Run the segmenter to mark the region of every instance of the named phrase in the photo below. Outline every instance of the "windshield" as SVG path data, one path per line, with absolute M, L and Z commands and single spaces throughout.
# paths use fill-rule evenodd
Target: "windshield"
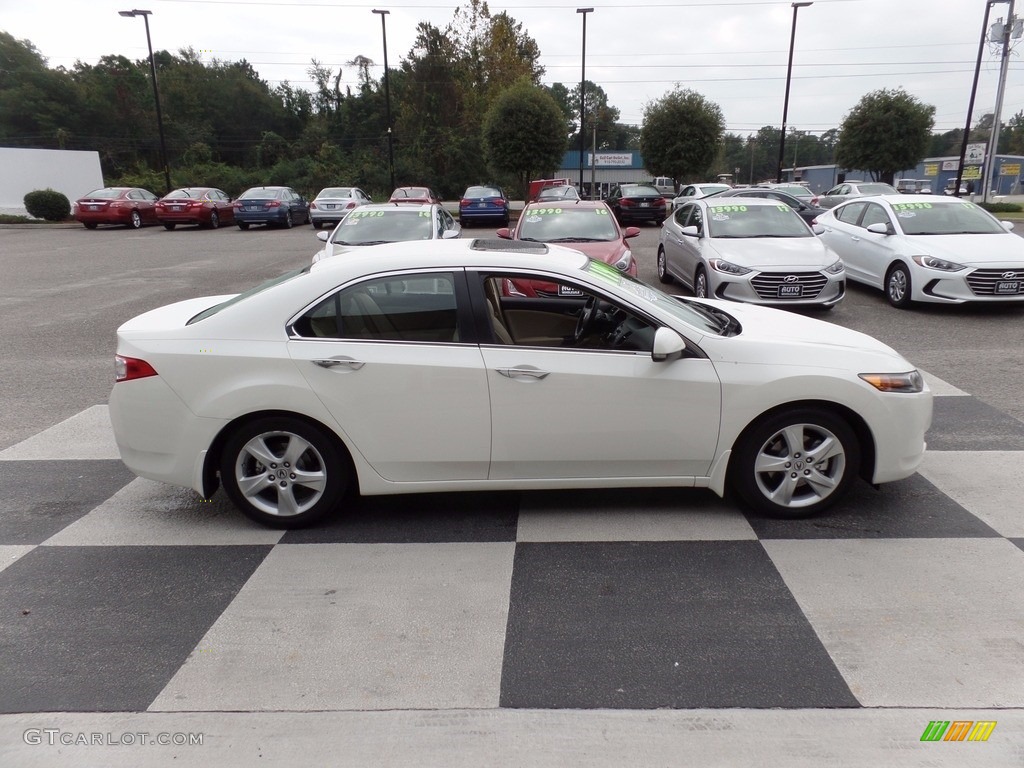
M 727 205 L 708 205 L 708 235 L 717 238 L 798 237 L 816 237 L 790 206 L 781 203 L 776 205 L 749 205 L 745 204 Z
M 684 298 L 673 297 L 603 262 L 590 259 L 581 268 L 592 275 L 612 284 L 643 302 L 649 303 L 702 332 L 718 334 L 737 326 L 734 319 L 720 310 L 709 311 L 702 305 Z
M 965 201 L 948 203 L 893 203 L 892 207 L 900 227 L 906 235 L 980 234 L 998 234 L 1007 232 L 997 220 L 978 205 Z
M 188 320 L 186 326 L 207 318 L 219 312 L 228 307 L 243 301 L 270 288 L 283 283 L 309 271 L 310 266 L 308 265 L 302 268 L 290 271 L 280 276 L 266 281 L 223 302 L 207 309 Z
M 598 241 L 613 241 L 620 238 L 613 218 L 607 208 L 543 207 L 528 207 L 524 213 L 519 226 L 518 238 L 522 240 L 534 240 L 544 242 Z
M 331 242 L 342 245 L 364 245 L 403 241 L 426 240 L 432 239 L 434 230 L 431 210 L 395 207 L 391 209 L 369 211 L 357 209 L 346 216 L 334 232 Z
M 351 196 L 351 188 L 325 188 L 317 195 L 317 199 L 330 198 L 347 198 Z

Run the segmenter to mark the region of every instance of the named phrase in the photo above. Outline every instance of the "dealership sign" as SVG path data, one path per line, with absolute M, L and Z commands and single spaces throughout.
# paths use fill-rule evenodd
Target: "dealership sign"
M 599 167 L 631 167 L 633 164 L 633 154 L 629 152 L 621 153 L 609 153 L 588 153 L 587 158 L 587 166 L 593 165 Z

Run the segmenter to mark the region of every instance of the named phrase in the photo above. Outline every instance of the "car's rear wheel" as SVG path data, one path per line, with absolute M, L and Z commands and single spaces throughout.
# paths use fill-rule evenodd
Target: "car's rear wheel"
M 171 231 L 175 229 L 176 225 L 175 223 L 166 222 L 163 225 L 166 230 Z
M 239 229 L 244 231 L 249 229 L 249 225 L 250 226 L 248 222 L 237 222 L 237 225 Z
M 322 224 L 320 221 L 314 220 L 312 222 L 312 227 L 316 230 L 322 229 L 321 228 Z
M 842 498 L 858 475 L 861 451 L 856 434 L 846 421 L 826 409 L 807 407 L 788 410 L 769 417 L 754 425 L 737 443 L 730 472 L 731 487 L 747 506 L 772 517 L 793 519 L 811 516 L 824 510 Z
M 93 222 L 85 222 L 83 224 L 85 228 L 91 230 L 95 230 L 97 227 L 97 223 Z
M 217 229 L 220 224 L 219 216 L 216 211 L 212 211 L 210 215 L 209 226 L 212 229 Z
M 667 270 L 667 259 L 665 251 L 663 247 L 659 246 L 657 257 L 657 272 L 660 283 L 669 284 L 673 282 L 673 279 Z
M 142 219 L 140 214 L 137 210 L 133 210 L 130 215 L 130 219 L 129 226 L 134 229 L 138 229 L 142 227 Z
M 707 275 L 703 267 L 704 266 L 699 266 L 695 273 L 693 288 L 694 295 L 699 298 L 708 298 L 708 282 Z
M 290 211 L 286 211 L 285 216 L 284 223 L 284 227 L 290 229 L 294 226 L 294 223 L 292 215 Z
M 229 497 L 248 517 L 261 524 L 276 528 L 300 528 L 316 522 L 337 506 L 349 483 L 349 468 L 335 440 L 321 428 L 292 417 L 276 416 L 255 419 L 242 425 L 231 434 L 225 443 L 220 464 L 221 481 Z
M 890 267 L 885 280 L 885 290 L 888 301 L 895 307 L 903 309 L 908 308 L 911 304 L 911 279 L 908 268 L 903 263 L 897 263 Z

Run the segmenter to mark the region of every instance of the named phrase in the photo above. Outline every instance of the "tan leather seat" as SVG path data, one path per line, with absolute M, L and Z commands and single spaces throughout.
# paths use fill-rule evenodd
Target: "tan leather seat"
M 484 284 L 486 297 L 491 325 L 492 333 L 496 341 L 510 345 L 515 343 L 503 320 L 500 301 L 495 285 L 498 278 L 486 278 Z

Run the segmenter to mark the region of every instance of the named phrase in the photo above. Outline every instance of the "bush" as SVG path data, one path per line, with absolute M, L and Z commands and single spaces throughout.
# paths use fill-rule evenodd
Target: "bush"
M 71 204 L 65 195 L 52 189 L 32 191 L 26 194 L 23 199 L 26 210 L 33 217 L 55 222 L 66 220 L 71 214 Z
M 978 205 L 991 213 L 1015 213 L 1020 212 L 1023 210 L 1021 205 L 1013 203 L 989 203 L 979 202 Z

